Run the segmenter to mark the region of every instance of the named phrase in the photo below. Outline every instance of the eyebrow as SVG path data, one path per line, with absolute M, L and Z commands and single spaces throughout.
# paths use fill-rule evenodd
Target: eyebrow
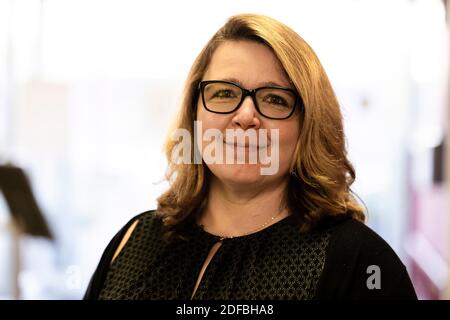
M 293 89 L 289 86 L 282 85 L 278 83 L 271 81 L 267 81 L 269 82 L 263 82 L 259 83 L 259 87 L 274 86 L 288 88 L 289 88 Z M 243 83 L 239 80 L 231 77 L 232 78 L 222 78 L 218 80 L 224 81 L 228 81 L 233 82 L 243 87 L 244 87 Z

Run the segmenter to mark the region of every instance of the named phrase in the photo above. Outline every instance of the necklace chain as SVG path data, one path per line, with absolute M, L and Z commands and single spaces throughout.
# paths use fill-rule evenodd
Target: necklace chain
M 254 233 L 265 228 L 267 226 L 277 218 L 284 210 L 284 207 L 283 209 L 279 211 L 274 215 L 267 221 L 262 224 L 262 225 L 255 229 L 241 235 L 235 236 L 222 236 L 218 235 L 219 241 L 223 241 L 225 239 L 230 239 L 238 237 L 246 236 L 250 234 Z M 201 225 L 202 227 L 204 226 L 202 225 Z

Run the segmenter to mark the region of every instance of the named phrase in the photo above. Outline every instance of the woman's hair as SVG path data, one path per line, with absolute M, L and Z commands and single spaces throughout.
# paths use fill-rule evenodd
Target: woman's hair
M 242 14 L 231 17 L 212 37 L 195 60 L 186 81 L 181 103 L 181 109 L 173 129 L 187 129 L 190 133 L 192 146 L 194 142 L 194 121 L 196 117 L 196 108 L 199 95 L 198 86 L 204 75 L 215 51 L 220 44 L 227 41 L 249 40 L 264 44 L 271 49 L 279 60 L 291 82 L 299 93 L 303 102 L 304 109 L 299 118 L 300 133 L 290 171 L 289 181 L 285 197 L 286 203 L 292 215 L 298 223 L 301 232 L 310 231 L 328 217 L 351 217 L 361 221 L 365 220 L 364 211 L 353 195 L 350 186 L 355 181 L 355 171 L 347 156 L 341 111 L 330 82 L 318 58 L 310 46 L 294 31 L 278 21 L 266 16 L 251 14 Z M 209 168 L 204 164 L 185 164 L 173 160 L 173 152 L 177 142 L 168 137 L 165 150 L 169 163 L 167 175 L 170 185 L 169 189 L 158 198 L 158 214 L 162 216 L 168 235 L 180 235 L 186 225 L 194 220 L 207 201 Z

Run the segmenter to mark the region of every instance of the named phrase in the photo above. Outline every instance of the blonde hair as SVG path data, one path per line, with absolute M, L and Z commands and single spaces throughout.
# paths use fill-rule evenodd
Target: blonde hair
M 293 30 L 276 20 L 266 16 L 251 14 L 242 14 L 231 17 L 212 37 L 197 57 L 191 69 L 185 84 L 180 111 L 174 127 L 187 129 L 191 134 L 193 144 L 194 123 L 198 96 L 198 84 L 202 79 L 217 47 L 225 41 L 248 40 L 265 44 L 271 49 L 279 60 L 291 82 L 300 94 L 304 107 L 303 112 L 299 118 L 300 134 L 297 143 L 286 195 L 286 201 L 292 215 L 298 223 L 301 233 L 310 231 L 327 217 L 351 217 L 360 221 L 365 221 L 363 208 L 354 197 L 350 187 L 355 178 L 355 171 L 347 156 L 341 111 L 330 82 L 318 58 L 310 46 Z M 187 224 L 193 221 L 206 203 L 208 190 L 208 167 L 204 164 L 178 164 L 173 162 L 172 155 L 176 142 L 168 137 L 165 150 L 169 165 L 167 176 L 171 187 L 158 198 L 157 212 L 162 216 L 169 235 L 180 234 Z

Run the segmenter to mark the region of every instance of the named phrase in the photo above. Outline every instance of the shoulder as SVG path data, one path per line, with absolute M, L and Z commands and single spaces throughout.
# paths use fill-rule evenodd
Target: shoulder
M 367 253 L 371 256 L 385 255 L 390 256 L 396 260 L 398 257 L 390 245 L 379 235 L 368 226 L 361 222 L 354 219 L 346 219 L 336 223 L 331 228 L 330 250 L 333 250 L 349 252 L 358 252 L 362 254 Z
M 141 213 L 135 216 L 126 223 L 121 229 L 118 233 L 118 238 L 120 239 L 120 243 L 116 247 L 115 252 L 110 262 L 113 263 L 125 246 L 131 239 L 136 242 L 140 242 L 147 234 L 148 229 L 152 229 L 152 233 L 151 231 L 150 234 L 155 234 L 155 229 L 160 229 L 162 222 L 158 217 L 156 211 L 152 210 Z
M 330 237 L 326 259 L 319 287 L 319 293 L 325 297 L 359 299 L 370 299 L 374 298 L 385 299 L 405 299 L 416 298 L 415 293 L 405 266 L 392 248 L 385 240 L 369 227 L 363 223 L 352 219 L 347 219 L 334 223 L 330 228 Z
M 121 255 L 123 255 L 123 251 L 130 247 L 134 248 L 145 249 L 145 246 L 141 245 L 143 241 L 148 241 L 149 237 L 158 238 L 161 234 L 163 224 L 161 219 L 155 210 L 150 210 L 136 215 L 130 219 L 124 224 L 110 241 L 106 247 L 101 257 L 97 267 L 91 279 L 84 297 L 86 299 L 96 299 L 105 280 L 110 267 L 111 263 Z
M 127 223 L 120 228 L 115 237 L 122 239 L 124 235 L 132 229 L 133 231 L 130 235 L 130 237 L 135 234 L 139 234 L 144 235 L 148 233 L 156 235 L 161 233 L 163 229 L 163 220 L 161 215 L 155 210 L 149 210 L 136 215 L 130 219 L 129 219 Z
M 156 210 L 149 210 L 138 214 L 133 217 L 126 223 L 124 227 L 128 226 L 134 223 L 135 222 L 140 222 L 146 224 L 157 224 L 162 223 L 161 217 L 158 214 Z

